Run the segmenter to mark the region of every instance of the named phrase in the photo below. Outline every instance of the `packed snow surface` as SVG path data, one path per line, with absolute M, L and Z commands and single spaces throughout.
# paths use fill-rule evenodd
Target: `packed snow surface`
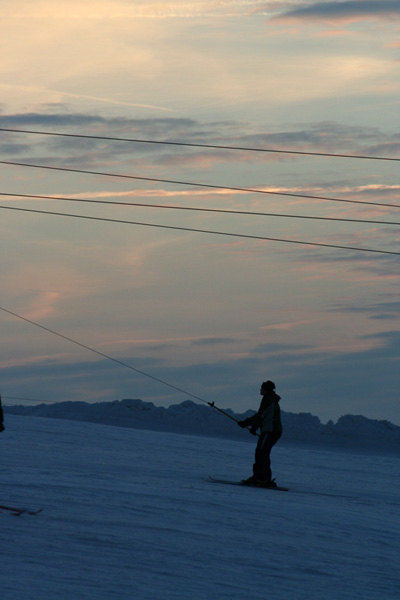
M 0 509 L 1 545 L 1 600 L 263 600 L 267 599 L 314 600 L 392 600 L 400 598 L 400 484 L 398 476 L 398 457 L 390 455 L 359 454 L 278 443 L 272 452 L 273 470 L 277 482 L 290 488 L 289 492 L 212 484 L 202 479 L 209 474 L 238 480 L 250 474 L 255 444 L 234 440 L 118 427 L 74 421 L 7 415 L 5 432 L 0 437 L 1 458 L 0 503 L 31 508 L 43 507 L 42 514 L 14 516 Z

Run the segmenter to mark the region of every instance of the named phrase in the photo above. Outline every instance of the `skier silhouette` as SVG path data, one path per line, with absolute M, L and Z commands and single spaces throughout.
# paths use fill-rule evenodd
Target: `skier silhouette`
M 276 487 L 276 483 L 272 478 L 270 458 L 270 453 L 273 447 L 282 435 L 282 427 L 279 402 L 280 396 L 275 393 L 275 384 L 271 381 L 267 381 L 262 383 L 259 393 L 263 396 L 257 413 L 247 419 L 237 422 L 242 428 L 249 427 L 252 434 L 256 435 L 257 430 L 260 429 L 259 438 L 255 452 L 255 461 L 253 465 L 253 475 L 242 482 L 251 485 L 261 485 L 269 487 Z

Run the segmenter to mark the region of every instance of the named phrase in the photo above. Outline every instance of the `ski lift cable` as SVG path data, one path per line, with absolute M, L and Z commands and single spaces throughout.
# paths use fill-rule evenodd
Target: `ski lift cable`
M 343 153 L 333 153 L 282 149 L 272 148 L 261 148 L 255 147 L 209 144 L 189 142 L 183 142 L 163 140 L 155 140 L 132 138 L 126 138 L 105 136 L 82 134 L 76 134 L 44 131 L 6 128 L 0 128 L 4 132 L 19 133 L 61 137 L 123 142 L 160 145 L 189 147 L 226 150 L 245 151 L 252 152 L 286 154 L 310 156 L 366 160 L 393 161 L 400 162 L 400 158 L 394 157 L 349 154 Z
M 313 242 L 298 240 L 253 235 L 201 229 L 144 222 L 140 222 L 82 215 L 32 209 L 18 207 L 0 206 L 0 209 L 31 213 L 74 218 L 98 221 L 149 227 L 180 231 L 191 232 L 240 238 L 265 241 L 296 244 L 334 249 L 339 249 L 360 252 L 399 256 L 400 252 L 384 250 L 365 248 L 318 242 Z
M 283 218 L 304 219 L 330 221 L 371 224 L 394 225 L 400 225 L 400 222 L 374 220 L 333 217 L 326 217 L 311 215 L 301 215 L 278 213 L 269 213 L 258 211 L 250 211 L 226 209 L 171 205 L 166 205 L 151 203 L 114 201 L 56 196 L 41 195 L 35 194 L 23 194 L 4 192 L 0 192 L 0 196 L 11 197 L 15 197 L 25 199 L 40 199 L 82 203 L 123 206 L 128 207 L 153 208 L 159 209 L 203 212 L 212 213 L 254 216 L 261 216 Z
M 252 188 L 246 188 L 194 182 L 190 182 L 178 180 L 173 180 L 140 176 L 125 174 L 111 173 L 79 169 L 70 167 L 63 167 L 47 165 L 42 165 L 12 161 L 8 161 L 0 160 L 0 164 L 55 171 L 94 175 L 98 176 L 119 178 L 151 182 L 198 187 L 210 189 L 225 190 L 240 192 L 289 197 L 295 198 L 328 201 L 337 202 L 395 208 L 400 208 L 400 205 L 367 201 L 333 198 L 329 197 L 277 191 Z
M 127 363 L 98 350 L 52 329 L 14 312 L 4 307 L 0 306 L 0 310 L 12 316 L 37 327 L 56 336 L 104 358 L 131 370 L 152 380 L 199 401 L 206 404 L 224 414 L 231 419 L 237 422 L 239 421 L 222 409 L 217 407 L 214 402 L 210 402 L 181 388 L 153 375 L 150 374 Z
M 7 396 L 2 396 L 3 399 L 6 400 L 20 401 L 27 402 L 45 403 L 47 404 L 56 403 L 60 402 L 57 400 L 47 400 L 45 401 L 41 399 L 37 399 L 21 397 Z

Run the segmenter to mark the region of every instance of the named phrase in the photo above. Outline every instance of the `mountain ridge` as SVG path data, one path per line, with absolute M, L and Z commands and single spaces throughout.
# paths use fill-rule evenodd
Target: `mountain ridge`
M 39 417 L 76 420 L 122 427 L 217 437 L 242 440 L 254 440 L 247 431 L 237 427 L 233 421 L 217 411 L 189 400 L 166 407 L 157 406 L 150 402 L 145 402 L 139 399 L 124 399 L 107 402 L 90 403 L 69 401 L 50 404 L 4 406 L 4 412 L 8 414 Z M 309 445 L 314 445 L 339 448 L 354 448 L 400 454 L 400 427 L 385 420 L 373 420 L 360 415 L 345 415 L 339 418 L 337 422 L 330 421 L 326 424 L 322 424 L 319 418 L 309 413 L 293 413 L 282 411 L 284 431 L 282 442 Z M 223 409 L 235 419 L 241 420 L 255 413 L 251 410 L 237 414 L 230 409 Z

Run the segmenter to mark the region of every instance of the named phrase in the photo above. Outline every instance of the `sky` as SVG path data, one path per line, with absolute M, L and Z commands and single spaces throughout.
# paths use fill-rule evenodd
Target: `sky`
M 311 412 L 325 421 L 350 413 L 400 423 L 399 383 L 400 325 L 399 254 L 400 231 L 398 162 L 375 158 L 400 158 L 400 1 L 282 2 L 239 1 L 42 1 L 0 0 L 0 162 L 1 308 L 0 389 L 4 403 L 16 403 L 15 397 L 46 402 L 138 398 L 160 405 L 176 404 L 192 396 L 237 411 L 258 407 L 260 382 L 274 380 L 285 412 Z M 252 151 L 247 148 L 373 157 L 368 159 Z M 115 138 L 225 146 L 216 148 L 121 141 Z M 22 132 L 67 133 L 70 138 Z M 31 212 L 26 209 L 76 215 L 72 217 Z M 209 209 L 239 211 L 256 214 L 216 213 Z M 19 317 L 68 337 L 63 339 Z M 17 194 L 49 196 L 53 199 L 25 198 Z M 205 231 L 251 236 L 234 237 Z M 28 168 L 27 163 L 54 169 Z M 126 363 L 133 371 L 107 357 Z M 112 223 L 110 219 L 137 223 Z

